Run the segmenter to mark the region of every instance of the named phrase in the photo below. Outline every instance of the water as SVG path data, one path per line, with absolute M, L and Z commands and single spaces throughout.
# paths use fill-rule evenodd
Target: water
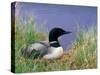
M 33 16 L 33 17 L 37 23 L 38 25 L 43 24 L 45 24 L 49 32 L 52 28 L 57 27 L 59 27 L 67 31 L 71 31 L 72 33 L 67 35 L 63 35 L 63 36 L 59 38 L 60 44 L 64 47 L 62 48 L 67 49 L 71 47 L 71 45 L 75 39 L 76 38 L 77 24 L 79 24 L 81 28 L 84 27 L 88 28 L 92 25 L 97 25 L 97 9 L 96 7 L 80 6 L 64 5 L 56 5 L 46 4 L 30 3 L 17 3 L 16 6 L 16 15 L 20 17 L 23 21 L 23 22 L 27 20 L 28 20 L 27 17 L 28 16 Z

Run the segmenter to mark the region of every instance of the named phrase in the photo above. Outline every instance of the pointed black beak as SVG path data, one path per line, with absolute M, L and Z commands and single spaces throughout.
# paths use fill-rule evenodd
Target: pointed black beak
M 64 34 L 68 34 L 73 32 L 65 31 Z

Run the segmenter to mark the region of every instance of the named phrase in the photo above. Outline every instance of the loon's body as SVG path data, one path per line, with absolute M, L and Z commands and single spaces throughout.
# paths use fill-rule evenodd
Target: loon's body
M 40 57 L 46 59 L 55 59 L 60 57 L 63 53 L 63 49 L 61 45 L 59 43 L 58 38 L 62 35 L 71 33 L 72 32 L 67 32 L 60 28 L 54 28 L 50 31 L 49 36 L 49 41 L 42 41 L 31 44 L 27 47 L 24 49 L 23 48 L 23 53 L 28 55 L 29 56 L 35 55 L 33 56 L 35 57 Z
M 51 52 L 49 52 L 42 57 L 45 59 L 55 59 L 60 57 L 63 53 L 63 48 L 61 47 L 56 47 L 58 48 L 53 47 L 49 47 L 48 50 L 49 51 Z

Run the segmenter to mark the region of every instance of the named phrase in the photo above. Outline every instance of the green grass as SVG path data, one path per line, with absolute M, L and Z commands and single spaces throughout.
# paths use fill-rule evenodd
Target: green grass
M 97 68 L 97 32 L 96 27 L 93 26 L 91 27 L 87 30 L 83 31 L 84 30 L 79 30 L 77 36 L 77 38 L 71 50 L 73 50 L 69 53 L 71 53 L 71 60 L 74 60 L 72 62 L 72 66 L 75 66 L 70 68 L 73 69 L 84 69 L 93 68 Z
M 70 48 L 69 52 L 64 54 L 61 58 L 52 60 L 36 59 L 29 59 L 22 56 L 21 51 L 22 48 L 27 46 L 29 44 L 36 41 L 46 40 L 47 39 L 47 35 L 42 33 L 43 32 L 37 32 L 35 29 L 36 24 L 34 20 L 32 19 L 30 20 L 25 24 L 27 25 L 25 25 L 20 21 L 16 20 L 15 29 L 15 71 L 16 73 L 27 72 L 34 72 L 51 71 L 55 71 L 66 70 L 77 69 L 81 69 L 96 68 L 97 66 L 97 33 L 96 28 L 92 26 L 93 27 L 91 27 L 86 31 L 82 30 L 78 30 L 77 34 L 77 38 L 75 42 L 73 44 L 72 48 Z

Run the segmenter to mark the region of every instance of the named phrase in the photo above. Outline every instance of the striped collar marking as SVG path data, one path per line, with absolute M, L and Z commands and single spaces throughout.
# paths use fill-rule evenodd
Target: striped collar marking
M 58 43 L 57 41 L 54 41 L 50 42 L 51 43 L 49 44 Z

